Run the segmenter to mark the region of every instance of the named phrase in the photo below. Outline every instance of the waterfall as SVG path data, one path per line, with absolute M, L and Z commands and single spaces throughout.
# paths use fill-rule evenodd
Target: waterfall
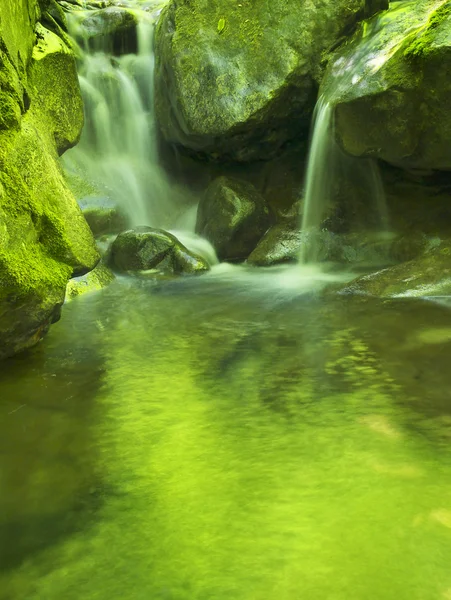
M 327 209 L 331 207 L 337 193 L 337 188 L 347 182 L 358 182 L 361 189 L 365 191 L 366 202 L 371 209 L 377 212 L 380 232 L 385 233 L 388 229 L 388 213 L 383 186 L 377 162 L 369 158 L 356 158 L 345 154 L 341 149 L 335 139 L 334 120 L 334 108 L 325 96 L 320 96 L 315 109 L 312 124 L 312 133 L 306 171 L 303 212 L 301 223 L 301 231 L 303 235 L 303 244 L 301 248 L 299 259 L 301 264 L 315 263 L 320 262 L 322 245 L 320 228 L 325 218 Z
M 404 38 L 405 33 L 396 31 L 396 21 L 393 17 L 395 11 L 403 10 L 406 4 L 411 5 L 411 1 L 397 3 L 389 10 L 374 17 L 362 25 L 360 42 L 356 51 L 345 58 L 341 57 L 331 64 L 319 97 L 313 118 L 311 140 L 306 172 L 303 211 L 301 227 L 304 241 L 300 256 L 300 263 L 318 263 L 321 257 L 321 227 L 326 215 L 327 208 L 336 200 L 338 187 L 357 180 L 366 204 L 372 211 L 378 214 L 378 229 L 381 234 L 388 233 L 389 221 L 383 186 L 377 161 L 373 159 L 353 157 L 344 153 L 336 141 L 334 122 L 335 105 L 354 86 L 365 85 L 365 79 L 379 70 L 397 49 Z M 413 22 L 412 29 L 419 25 Z
M 151 12 L 138 8 L 127 8 L 137 19 L 136 38 L 136 52 L 117 55 L 112 55 L 113 43 L 112 38 L 92 43 L 82 27 L 92 11 L 75 11 L 68 15 L 69 30 L 73 37 L 79 41 L 79 77 L 85 108 L 85 127 L 79 144 L 65 155 L 63 161 L 67 171 L 89 182 L 101 194 L 111 198 L 127 213 L 131 226 L 148 225 L 167 228 L 173 225 L 182 208 L 181 198 L 186 199 L 187 193 L 182 194 L 168 179 L 158 160 L 157 140 L 153 101 L 153 76 L 154 70 L 153 33 L 158 11 Z

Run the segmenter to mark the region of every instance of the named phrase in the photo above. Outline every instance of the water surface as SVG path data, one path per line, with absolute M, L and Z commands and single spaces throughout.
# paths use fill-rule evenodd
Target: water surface
M 449 364 L 451 345 L 451 312 L 439 303 L 418 301 L 380 301 L 318 293 L 289 283 L 283 272 L 266 279 L 261 270 L 257 278 L 219 274 L 173 282 L 119 280 L 107 290 L 71 301 L 45 341 L 32 351 L 1 364 L 0 381 L 0 600 L 299 600 L 405 600 L 451 599 L 451 375 Z

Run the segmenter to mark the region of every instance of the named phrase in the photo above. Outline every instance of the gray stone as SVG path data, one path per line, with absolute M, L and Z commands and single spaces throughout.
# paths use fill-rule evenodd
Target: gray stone
M 171 234 L 163 230 L 146 227 L 139 227 L 119 234 L 111 246 L 110 259 L 111 264 L 117 271 L 130 273 L 142 271 L 156 270 L 166 274 L 194 274 L 209 271 L 209 266 L 203 258 L 191 252 Z
M 215 249 L 219 260 L 242 261 L 248 257 L 270 225 L 270 214 L 264 198 L 251 184 L 243 181 L 222 176 L 214 180 L 208 187 L 200 201 L 198 208 L 196 227 L 196 232 L 211 242 Z

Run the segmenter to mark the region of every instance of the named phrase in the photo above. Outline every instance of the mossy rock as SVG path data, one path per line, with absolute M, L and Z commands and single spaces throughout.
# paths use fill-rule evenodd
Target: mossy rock
M 381 3 L 373 2 L 374 6 L 364 0 L 324 0 L 320 2 L 305 0 L 273 0 L 269 3 L 250 0 L 235 2 L 228 0 L 171 0 L 162 13 L 156 32 L 156 71 L 155 84 L 157 117 L 167 141 L 184 147 L 193 153 L 215 160 L 230 159 L 244 161 L 275 156 L 289 140 L 297 139 L 307 131 L 316 97 L 324 52 L 339 41 L 365 14 L 365 10 L 377 10 Z
M 242 261 L 248 257 L 270 226 L 270 213 L 264 198 L 252 184 L 237 179 L 221 176 L 216 179 L 209 185 L 199 203 L 196 224 L 196 233 L 206 238 L 214 247 L 219 260 L 236 261 Z
M 423 297 L 451 295 L 451 244 L 443 243 L 437 248 L 432 250 L 413 260 L 358 278 L 343 288 L 342 293 L 362 294 L 386 298 L 417 297 Z
M 101 290 L 114 281 L 115 277 L 112 271 L 101 261 L 91 272 L 79 277 L 73 278 L 68 282 L 66 290 L 66 301 L 69 301 L 81 295 Z
M 160 273 L 181 275 L 186 274 L 198 274 L 209 270 L 209 266 L 203 258 L 191 252 L 173 235 L 163 230 L 149 227 L 139 227 L 120 233 L 111 246 L 109 258 L 112 268 L 121 273 L 136 273 L 153 270 Z
M 106 196 L 86 196 L 77 201 L 93 234 L 97 236 L 112 233 L 117 233 L 126 229 L 129 225 L 129 220 L 121 208 L 114 200 Z
M 77 42 L 83 46 L 92 50 L 104 50 L 112 53 L 118 55 L 129 53 L 133 53 L 137 51 L 137 30 L 138 20 L 136 14 L 131 10 L 125 7 L 115 6 L 108 6 L 97 10 L 81 11 L 70 14 L 70 19 L 76 23 L 76 27 L 71 27 L 71 30 L 75 35 Z
M 451 170 L 451 113 L 449 109 L 449 98 L 451 94 L 451 0 L 420 0 L 411 3 L 393 2 L 389 11 L 372 19 L 356 33 L 353 39 L 339 49 L 331 60 L 320 90 L 335 107 L 337 139 L 348 154 L 377 157 L 398 166 L 409 168 Z
M 277 223 L 269 229 L 249 256 L 246 262 L 256 266 L 269 266 L 289 262 L 295 262 L 299 259 L 303 238 L 300 229 L 300 220 Z
M 27 2 L 6 2 L 2 4 L 2 18 L 0 24 L 0 79 L 7 77 L 9 85 L 2 85 L 2 90 L 16 107 L 16 119 L 0 129 L 0 359 L 35 344 L 44 334 L 52 322 L 58 318 L 68 279 L 72 276 L 82 274 L 94 268 L 99 258 L 92 235 L 72 195 L 66 186 L 58 160 L 58 154 L 78 140 L 83 121 L 81 100 L 73 55 L 57 35 L 45 29 L 38 20 L 41 16 L 41 8 L 35 0 Z M 11 22 L 18 28 L 11 36 Z M 36 33 L 38 42 L 34 47 L 30 40 L 34 41 Z

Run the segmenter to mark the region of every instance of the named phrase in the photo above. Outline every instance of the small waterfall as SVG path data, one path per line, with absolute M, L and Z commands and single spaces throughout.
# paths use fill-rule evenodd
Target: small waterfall
M 85 106 L 85 127 L 79 144 L 64 156 L 64 166 L 68 172 L 88 182 L 101 194 L 106 195 L 122 206 L 132 225 L 147 225 L 166 228 L 171 226 L 183 210 L 181 199 L 186 204 L 187 192 L 182 193 L 170 183 L 158 160 L 156 128 L 153 105 L 153 78 L 154 68 L 153 37 L 154 27 L 158 12 L 150 12 L 137 8 L 127 8 L 138 20 L 136 31 L 136 52 L 113 56 L 113 40 L 109 39 L 93 42 L 84 36 L 83 24 L 93 11 L 73 11 L 68 18 L 70 32 L 75 39 L 80 40 L 79 78 Z
M 313 130 L 310 146 L 306 175 L 304 206 L 301 226 L 301 230 L 305 235 L 305 242 L 301 248 L 300 259 L 301 264 L 317 262 L 319 241 L 317 235 L 325 209 L 331 198 L 334 179 L 334 152 L 333 127 L 333 107 L 321 97 L 318 102 L 315 109 L 312 126 Z
M 299 261 L 303 264 L 319 262 L 321 257 L 321 226 L 326 216 L 326 211 L 337 197 L 337 188 L 346 186 L 346 182 L 351 183 L 357 181 L 368 208 L 378 214 L 378 229 L 381 234 L 388 233 L 389 221 L 383 186 L 377 161 L 370 158 L 358 158 L 347 155 L 341 149 L 336 141 L 334 127 L 334 104 L 355 85 L 365 85 L 365 77 L 376 72 L 396 50 L 406 34 L 396 30 L 395 11 L 403 10 L 406 4 L 411 4 L 411 1 L 397 3 L 387 11 L 378 15 L 362 25 L 360 42 L 356 52 L 345 58 L 338 59 L 329 70 L 327 82 L 317 103 L 312 124 L 312 133 L 306 173 L 304 196 L 304 205 L 301 228 L 305 238 Z M 419 25 L 415 22 L 412 29 Z
M 327 209 L 332 206 L 339 188 L 347 182 L 358 182 L 360 189 L 365 190 L 366 202 L 371 209 L 377 211 L 380 233 L 387 233 L 389 220 L 383 186 L 377 162 L 369 158 L 357 158 L 346 155 L 341 149 L 335 139 L 334 122 L 334 108 L 325 96 L 320 96 L 315 109 L 312 124 L 312 133 L 306 171 L 304 201 L 301 228 L 304 242 L 302 246 L 299 259 L 301 264 L 319 263 L 321 259 L 322 240 L 320 228 L 326 216 Z

